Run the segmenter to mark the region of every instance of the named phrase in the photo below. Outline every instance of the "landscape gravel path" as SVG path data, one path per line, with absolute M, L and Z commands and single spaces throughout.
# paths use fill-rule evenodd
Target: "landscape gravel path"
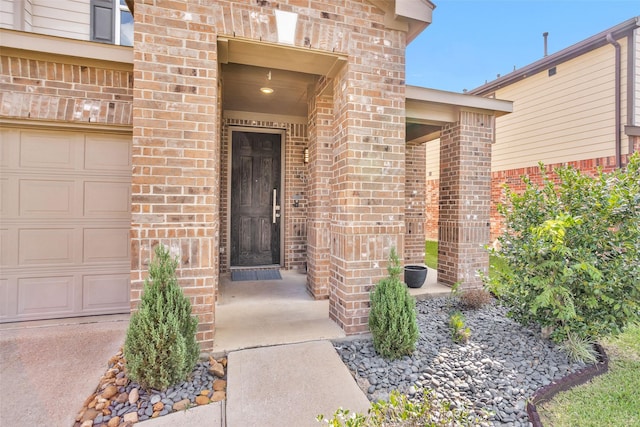
M 472 335 L 466 344 L 457 344 L 453 342 L 448 326 L 449 313 L 457 307 L 457 301 L 448 297 L 417 301 L 418 320 L 420 333 L 416 349 L 413 354 L 394 361 L 385 360 L 375 353 L 371 339 L 337 342 L 333 345 L 371 401 L 388 398 L 390 392 L 395 389 L 419 399 L 425 389 L 434 390 L 438 399 L 449 401 L 458 407 L 465 406 L 472 414 L 484 419 L 484 425 L 507 426 L 530 426 L 526 410 L 526 401 L 537 389 L 584 367 L 584 363 L 572 363 L 564 352 L 550 341 L 542 338 L 539 332 L 522 326 L 506 317 L 506 309 L 494 302 L 478 310 L 462 310 Z

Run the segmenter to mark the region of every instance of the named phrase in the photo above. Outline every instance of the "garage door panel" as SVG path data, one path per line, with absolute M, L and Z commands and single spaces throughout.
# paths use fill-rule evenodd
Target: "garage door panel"
M 0 214 L 2 221 L 0 225 L 0 322 L 5 322 L 130 312 L 130 264 L 131 136 L 117 133 L 37 128 L 26 124 L 24 128 L 6 127 L 0 130 Z
M 11 244 L 11 234 L 12 234 L 8 228 L 2 228 L 0 231 L 0 265 L 5 266 L 11 266 L 16 264 L 15 255 L 17 251 L 10 249 L 17 246 L 15 243 Z
M 43 316 L 43 314 L 52 315 L 61 315 L 73 312 L 73 298 L 74 276 L 60 276 L 52 277 L 23 278 L 18 280 L 18 298 L 17 315 L 23 317 L 33 315 Z
M 59 170 L 72 170 L 77 168 L 77 153 L 82 147 L 82 143 L 83 139 L 82 135 L 64 132 L 60 133 L 52 132 L 32 132 L 26 131 L 21 135 L 20 152 L 20 166 L 26 168 L 52 169 Z
M 69 180 L 54 179 L 46 180 L 34 180 L 22 179 L 19 183 L 19 212 L 21 217 L 50 218 L 69 218 L 73 217 L 75 199 L 74 194 L 75 180 Z
M 84 185 L 84 210 L 85 216 L 92 217 L 130 219 L 130 214 L 131 186 L 129 182 L 87 181 Z
M 117 136 L 107 137 L 95 135 L 88 135 L 85 144 L 85 169 L 90 170 L 98 170 L 114 172 L 114 171 L 131 172 L 131 148 L 130 139 Z
M 8 178 L 2 177 L 0 180 L 0 216 L 3 218 L 8 218 L 9 212 L 4 209 L 10 207 L 9 199 L 10 201 L 10 183 Z
M 129 288 L 130 278 L 128 274 L 105 274 L 103 275 L 88 275 L 83 277 L 83 310 L 89 312 L 98 310 L 103 312 L 110 309 L 116 310 L 129 309 Z
M 73 253 L 74 233 L 74 229 L 68 228 L 64 229 L 21 229 L 18 234 L 19 241 L 18 245 L 19 249 L 19 265 L 72 264 L 74 261 Z
M 83 259 L 85 263 L 123 262 L 128 262 L 130 249 L 129 240 L 129 228 L 124 228 L 116 229 L 112 228 L 106 229 L 84 229 L 84 244 Z
M 10 302 L 9 289 L 10 284 L 8 279 L 0 279 L 0 319 L 8 317 L 10 313 L 9 300 Z
M 17 156 L 20 137 L 20 131 L 13 129 L 2 129 L 0 132 L 0 168 L 1 166 L 4 170 L 12 165 L 18 165 Z

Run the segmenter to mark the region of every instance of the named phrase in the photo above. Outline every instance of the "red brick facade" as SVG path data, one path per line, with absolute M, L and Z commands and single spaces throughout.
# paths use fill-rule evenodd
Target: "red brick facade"
M 419 143 L 407 143 L 406 150 L 406 181 L 405 196 L 406 202 L 405 223 L 406 227 L 405 232 L 405 248 L 404 252 L 405 260 L 405 264 L 423 264 L 425 255 L 425 218 L 426 200 L 428 196 L 425 179 L 426 159 L 426 145 Z
M 84 65 L 51 60 L 38 60 L 3 53 L 0 57 L 0 116 L 4 117 L 37 120 L 125 125 L 130 125 L 133 94 L 133 71 L 115 70 L 94 65 L 90 60 Z
M 482 282 L 477 272 L 488 273 L 489 257 L 484 247 L 489 242 L 489 217 L 491 198 L 490 190 L 491 170 L 491 144 L 493 136 L 494 119 L 491 115 L 461 111 L 459 121 L 445 126 L 440 140 L 439 235 L 438 260 L 438 281 L 451 285 L 460 282 L 464 288 L 482 287 Z
M 425 146 L 405 142 L 405 66 L 406 32 L 388 24 L 395 19 L 368 0 L 327 1 L 229 1 L 149 0 L 136 2 L 132 70 L 111 70 L 92 65 L 74 65 L 3 56 L 0 63 L 2 80 L 1 116 L 65 122 L 84 121 L 133 127 L 130 246 L 131 250 L 131 308 L 136 309 L 155 245 L 165 244 L 180 261 L 179 282 L 199 319 L 197 337 L 204 352 L 214 347 L 215 310 L 220 274 L 229 272 L 229 209 L 232 196 L 229 191 L 230 133 L 235 127 L 282 132 L 284 157 L 282 207 L 283 250 L 280 263 L 284 269 L 307 269 L 307 288 L 316 299 L 329 298 L 329 316 L 350 335 L 368 331 L 369 291 L 385 275 L 390 251 L 395 247 L 404 263 L 423 263 L 425 234 L 433 233 L 433 215 L 425 213 L 426 201 L 438 196 L 425 181 Z M 218 50 L 219 38 L 278 44 L 275 10 L 298 13 L 294 44 L 281 49 L 301 49 L 341 57 L 330 77 L 318 73 L 316 83 L 307 90 L 307 116 L 299 120 L 256 119 L 223 111 L 224 84 Z M 452 237 L 441 245 L 445 279 L 470 278 L 470 270 L 486 266 L 476 250 L 486 233 L 489 187 L 486 178 L 487 135 L 492 133 L 490 116 L 461 112 L 460 120 L 445 129 L 440 202 L 448 204 L 441 213 L 440 235 L 463 237 L 464 245 Z M 483 196 L 470 207 L 457 206 L 470 197 L 475 201 L 479 191 Z M 479 216 L 468 222 L 469 213 Z M 306 148 L 310 162 L 304 162 Z
M 491 172 L 491 220 L 490 241 L 495 240 L 501 233 L 504 227 L 503 220 L 497 210 L 498 204 L 505 201 L 504 196 L 503 185 L 506 184 L 517 192 L 525 189 L 521 179 L 522 176 L 528 176 L 533 182 L 539 184 L 543 182 L 538 165 L 529 167 L 513 169 L 502 171 Z M 439 204 L 439 179 L 426 180 L 426 192 L 427 198 L 425 211 L 426 221 L 426 240 L 438 240 L 438 218 L 440 209 Z M 595 174 L 600 167 L 605 172 L 609 172 L 615 169 L 615 157 L 603 157 L 592 159 L 545 165 L 545 169 L 553 176 L 553 170 L 558 167 L 569 165 L 578 169 L 585 173 Z M 640 151 L 640 138 L 635 137 L 634 152 Z M 622 161 L 625 165 L 628 160 L 628 155 L 622 155 Z
M 311 97 L 309 108 L 309 145 L 308 186 L 307 253 L 308 261 L 307 286 L 310 293 L 317 299 L 325 299 L 329 297 L 331 230 L 331 212 L 332 152 L 333 130 L 332 126 L 333 110 L 332 97 L 319 95 L 329 82 L 323 78 L 317 87 L 315 96 Z
M 228 254 L 217 252 L 227 244 L 227 133 L 230 125 L 248 125 L 244 122 L 222 121 L 219 94 L 216 39 L 218 34 L 277 43 L 275 9 L 299 13 L 295 45 L 347 54 L 349 59 L 337 78 L 331 81 L 334 97 L 317 97 L 307 125 L 258 122 L 257 127 L 285 129 L 285 193 L 283 198 L 286 248 L 283 264 L 285 268 L 309 266 L 309 287 L 317 298 L 330 296 L 330 314 L 349 334 L 367 331 L 369 288 L 383 275 L 390 247 L 403 251 L 404 217 L 404 72 L 405 32 L 385 29 L 383 12 L 364 0 L 338 4 L 327 2 L 242 2 L 218 1 L 204 6 L 178 0 L 170 2 L 145 2 L 136 5 L 134 65 L 136 83 L 134 97 L 134 173 L 132 250 L 146 255 L 158 241 L 168 244 L 183 258 L 181 284 L 194 303 L 194 310 L 200 317 L 199 339 L 205 349 L 210 347 L 214 329 L 214 305 L 219 271 L 228 269 Z M 143 255 L 133 272 L 133 300 L 141 285 L 148 256 Z M 310 151 L 310 166 L 300 163 L 306 146 Z M 299 208 L 289 203 L 299 194 Z M 310 249 L 307 253 L 307 233 Z
M 173 254 L 180 256 L 179 282 L 186 295 L 191 298 L 194 313 L 200 318 L 197 336 L 203 351 L 211 350 L 213 343 L 215 290 L 218 284 L 219 210 L 220 148 L 218 99 L 216 27 L 208 23 L 212 10 L 186 1 L 140 3 L 136 5 L 136 17 L 134 50 L 133 161 L 131 253 L 140 255 L 138 262 L 133 261 L 131 291 L 134 306 L 139 297 L 151 252 L 158 243 L 166 244 Z M 192 19 L 185 19 L 188 12 Z

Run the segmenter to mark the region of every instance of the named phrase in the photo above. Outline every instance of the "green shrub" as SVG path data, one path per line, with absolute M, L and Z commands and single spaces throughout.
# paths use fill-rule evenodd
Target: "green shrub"
M 162 390 L 187 378 L 194 368 L 199 356 L 199 347 L 195 338 L 197 319 L 191 316 L 191 304 L 178 285 L 175 273 L 178 264 L 177 260 L 171 259 L 169 252 L 161 244 L 156 247 L 155 256 L 149 267 L 149 277 L 145 282 L 140 304 L 137 312 L 132 314 L 125 341 L 124 350 L 127 371 L 130 378 L 139 383 L 142 387 Z
M 385 358 L 394 359 L 411 354 L 415 348 L 418 337 L 418 328 L 415 301 L 409 293 L 405 285 L 400 278 L 402 268 L 394 248 L 392 249 L 388 268 L 389 276 L 381 280 L 370 294 L 371 306 L 369 318 L 369 325 L 373 338 L 373 344 L 376 351 Z
M 467 426 L 478 425 L 480 420 L 476 417 L 470 416 L 468 410 L 455 408 L 448 402 L 437 402 L 434 391 L 427 391 L 420 401 L 412 401 L 406 395 L 400 394 L 396 389 L 390 393 L 389 401 L 381 401 L 372 403 L 367 415 L 359 413 L 353 413 L 345 409 L 338 409 L 330 419 L 320 415 L 316 418 L 318 422 L 322 422 L 331 427 L 405 427 L 428 426 L 434 427 L 457 426 Z
M 626 323 L 638 318 L 640 310 L 640 156 L 634 154 L 625 169 L 617 170 L 608 174 L 600 173 L 594 177 L 585 175 L 570 167 L 556 169 L 557 185 L 544 171 L 542 164 L 543 184 L 539 187 L 524 177 L 525 189 L 521 195 L 506 188 L 507 204 L 498 208 L 508 228 L 500 238 L 501 250 L 494 254 L 504 261 L 508 268 L 498 270 L 485 280 L 492 291 L 510 307 L 510 315 L 524 324 L 535 322 L 552 332 L 550 338 L 557 342 L 563 342 L 572 334 L 572 340 L 593 340 L 604 335 L 619 332 Z
M 466 343 L 471 335 L 471 331 L 469 327 L 466 327 L 464 315 L 459 311 L 454 311 L 450 316 L 449 325 L 454 342 L 459 343 Z

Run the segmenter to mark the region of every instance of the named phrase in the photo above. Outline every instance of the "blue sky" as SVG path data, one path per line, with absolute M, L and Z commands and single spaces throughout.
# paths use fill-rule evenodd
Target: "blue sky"
M 543 57 L 543 32 L 548 32 L 548 54 L 556 52 L 640 14 L 640 0 L 434 0 L 436 7 L 433 14 L 433 22 L 407 47 L 406 72 L 407 84 L 458 92 L 462 92 L 465 88 L 470 90 L 496 78 L 497 74 L 505 75 L 514 69 L 523 67 Z

